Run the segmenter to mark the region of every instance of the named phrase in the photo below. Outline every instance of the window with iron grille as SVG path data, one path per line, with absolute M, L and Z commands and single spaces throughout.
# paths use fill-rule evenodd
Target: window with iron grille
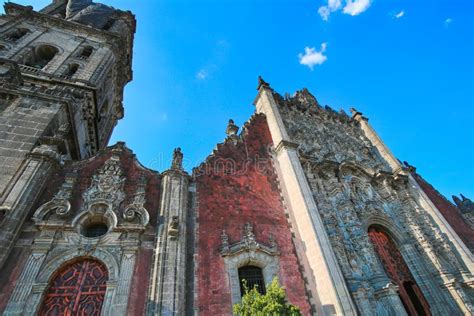
M 249 290 L 254 288 L 255 286 L 258 292 L 263 295 L 265 294 L 265 283 L 263 278 L 262 269 L 258 267 L 254 266 L 245 266 L 238 269 L 241 294 L 242 297 L 245 293 L 244 285 L 243 280 L 246 280 L 247 286 Z

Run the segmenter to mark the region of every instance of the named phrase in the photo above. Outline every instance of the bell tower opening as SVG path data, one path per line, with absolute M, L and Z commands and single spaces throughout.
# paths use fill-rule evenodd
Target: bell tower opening
M 34 48 L 30 54 L 27 58 L 25 62 L 26 65 L 35 68 L 39 69 L 43 69 L 54 57 L 58 52 L 58 50 L 56 47 L 49 45 L 41 45 L 35 48 Z

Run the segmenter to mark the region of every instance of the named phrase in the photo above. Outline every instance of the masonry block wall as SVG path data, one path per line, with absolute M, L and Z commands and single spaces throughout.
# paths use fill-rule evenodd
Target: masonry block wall
M 270 150 L 272 143 L 264 115 L 256 115 L 246 125 L 239 141 L 228 139 L 224 144 L 219 144 L 214 152 L 195 172 L 198 205 L 197 209 L 195 271 L 197 298 L 195 306 L 199 315 L 220 315 L 231 314 L 232 308 L 230 281 L 220 252 L 221 244 L 221 234 L 223 230 L 228 234 L 230 244 L 240 241 L 244 233 L 244 224 L 252 223 L 256 241 L 266 245 L 273 236 L 280 252 L 278 275 L 280 282 L 286 289 L 289 301 L 299 307 L 305 315 L 310 314 L 310 308 L 305 290 L 304 280 L 300 271 L 290 228 L 286 217 L 274 168 L 272 164 Z
M 0 195 L 3 196 L 8 185 L 20 166 L 26 154 L 30 152 L 38 142 L 39 138 L 48 134 L 48 128 L 54 125 L 54 119 L 60 115 L 66 116 L 65 112 L 61 113 L 62 105 L 60 102 L 50 102 L 32 97 L 18 97 L 11 102 L 0 114 Z

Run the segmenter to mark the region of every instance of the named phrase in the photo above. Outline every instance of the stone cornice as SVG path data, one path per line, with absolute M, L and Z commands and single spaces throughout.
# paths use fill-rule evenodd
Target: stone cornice
M 283 149 L 291 149 L 296 150 L 299 146 L 299 144 L 297 143 L 286 140 L 281 140 L 280 143 L 275 146 L 275 153 L 277 154 Z

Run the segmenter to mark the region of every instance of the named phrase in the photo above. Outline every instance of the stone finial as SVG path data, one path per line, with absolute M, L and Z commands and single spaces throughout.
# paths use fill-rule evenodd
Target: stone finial
M 223 230 L 220 237 L 221 237 L 222 251 L 228 251 L 229 249 L 229 238 L 225 230 Z
M 408 169 L 408 171 L 413 173 L 416 172 L 416 168 L 410 164 L 406 161 L 403 161 L 403 165 Z
M 253 228 L 252 224 L 248 222 L 244 226 L 244 238 L 245 243 L 250 244 L 255 244 L 256 242 L 255 236 L 253 232 Z
M 351 114 L 354 115 L 361 113 L 355 109 L 356 108 L 351 107 L 350 110 Z
M 182 164 L 183 156 L 182 152 L 180 147 L 174 149 L 172 163 L 171 169 L 176 170 L 182 170 L 183 168 Z
M 474 202 L 470 201 L 472 200 L 466 197 L 462 194 L 460 194 L 461 198 L 461 199 L 456 196 L 453 195 L 453 199 L 455 203 L 461 212 L 461 213 L 465 214 L 474 212 Z
M 226 133 L 229 137 L 236 136 L 237 132 L 238 132 L 239 128 L 234 122 L 232 119 L 230 119 L 227 126 L 225 133 L 226 131 Z
M 363 120 L 368 121 L 368 119 L 364 116 L 362 112 L 360 112 L 354 108 L 350 108 L 350 111 L 352 115 L 352 118 L 360 120 Z
M 258 79 L 258 83 L 257 90 L 260 90 L 261 87 L 268 88 L 270 88 L 270 84 L 263 80 L 262 76 L 259 76 Z

